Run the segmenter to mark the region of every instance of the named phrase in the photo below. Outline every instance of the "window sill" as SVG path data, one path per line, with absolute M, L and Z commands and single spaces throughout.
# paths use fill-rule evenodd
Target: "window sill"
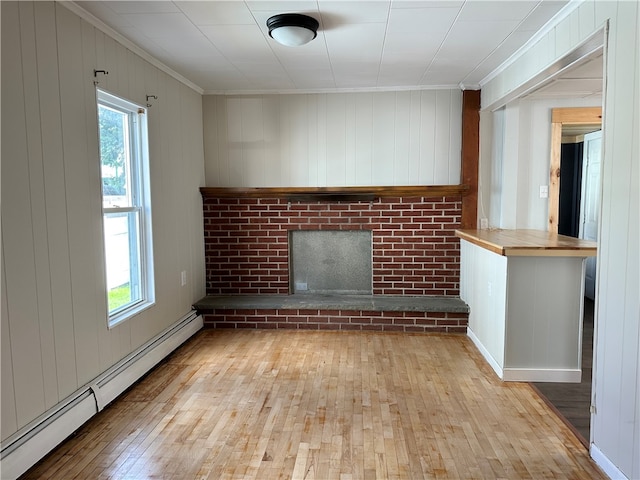
M 155 305 L 155 301 L 146 301 L 140 303 L 114 315 L 108 317 L 108 329 L 111 329 L 117 326 L 133 317 Z

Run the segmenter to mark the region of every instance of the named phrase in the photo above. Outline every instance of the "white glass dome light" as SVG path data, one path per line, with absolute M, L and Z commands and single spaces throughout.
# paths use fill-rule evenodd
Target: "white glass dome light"
M 301 14 L 289 13 L 287 14 L 281 14 L 270 17 L 267 21 L 267 26 L 269 30 L 269 35 L 280 44 L 291 47 L 304 45 L 314 39 L 317 35 L 317 31 L 319 24 L 317 20 L 311 17 Z

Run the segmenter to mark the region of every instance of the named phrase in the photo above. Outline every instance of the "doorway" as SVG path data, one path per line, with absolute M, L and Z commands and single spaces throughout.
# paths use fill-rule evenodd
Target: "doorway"
M 554 229 L 560 234 L 597 241 L 598 210 L 600 194 L 600 163 L 602 148 L 601 109 L 554 109 L 552 119 L 561 121 L 552 122 L 552 141 L 559 141 L 558 145 L 551 145 L 551 179 L 556 180 L 555 185 L 550 184 L 549 215 L 550 232 Z M 590 440 L 592 378 L 594 322 L 595 276 L 596 263 L 595 257 L 587 260 L 585 276 L 585 291 L 582 332 L 582 381 L 576 384 L 554 383 L 537 383 L 533 384 L 543 398 L 565 421 L 587 448 Z

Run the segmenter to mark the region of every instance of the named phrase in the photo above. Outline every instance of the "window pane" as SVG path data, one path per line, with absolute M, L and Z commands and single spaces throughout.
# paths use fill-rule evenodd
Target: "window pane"
M 108 296 L 109 314 L 110 314 L 143 300 L 141 285 L 141 267 L 139 247 L 139 211 L 119 213 L 109 213 L 104 215 L 104 227 Z
M 104 105 L 99 105 L 99 127 L 103 204 L 103 208 L 122 207 L 131 206 L 131 191 L 130 174 L 131 170 L 130 147 L 130 137 L 129 113 L 119 111 Z

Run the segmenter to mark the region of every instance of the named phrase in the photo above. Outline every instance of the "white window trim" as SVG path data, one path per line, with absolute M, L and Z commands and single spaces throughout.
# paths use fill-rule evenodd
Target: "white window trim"
M 107 327 L 111 329 L 155 305 L 155 284 L 153 252 L 151 206 L 149 161 L 148 138 L 147 109 L 135 103 L 101 89 L 96 89 L 96 105 L 102 104 L 132 112 L 137 112 L 136 123 L 137 134 L 135 140 L 135 145 L 138 167 L 134 174 L 140 177 L 135 179 L 137 185 L 136 194 L 140 197 L 135 200 L 136 206 L 117 208 L 102 208 L 102 225 L 104 230 L 104 215 L 110 213 L 126 213 L 138 211 L 141 219 L 139 236 L 141 269 L 143 278 L 141 282 L 142 299 L 112 314 L 109 314 L 107 297 Z M 103 243 L 103 262 L 106 262 L 106 250 Z M 105 295 L 108 297 L 108 292 L 105 287 Z M 105 270 L 105 285 L 106 287 L 106 268 Z M 104 233 L 102 237 L 104 243 Z

